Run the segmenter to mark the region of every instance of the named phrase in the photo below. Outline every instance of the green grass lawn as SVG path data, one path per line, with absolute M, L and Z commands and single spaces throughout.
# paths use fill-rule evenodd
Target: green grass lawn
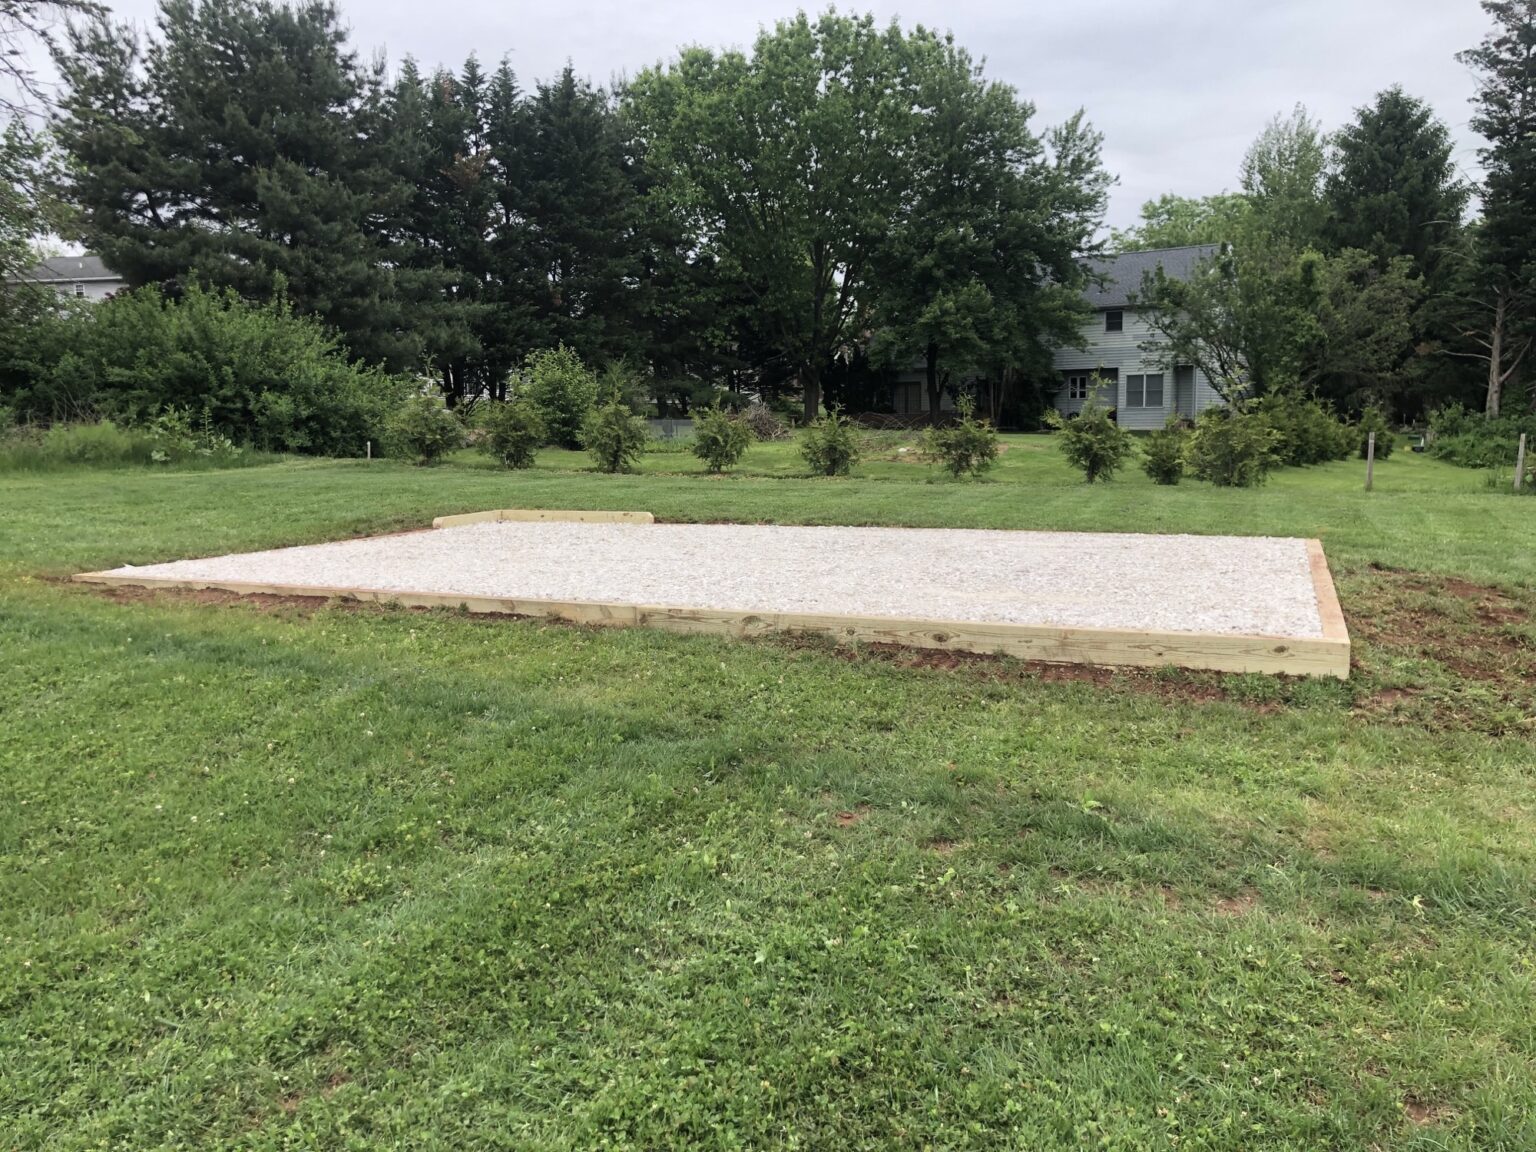
M 788 445 L 757 446 L 739 477 L 704 477 L 691 455 L 653 453 L 639 477 L 596 476 L 580 456 L 549 453 L 527 474 L 495 472 L 468 454 L 438 469 L 309 460 L 212 473 L 69 472 L 0 479 L 0 1148 L 1292 1148 L 1531 1149 L 1536 1130 L 1536 502 L 1487 491 L 1480 476 L 1402 452 L 1380 465 L 1369 496 L 1359 461 L 1279 474 L 1258 491 L 1155 487 L 1137 472 L 1091 490 L 1072 479 L 1046 437 L 1014 437 L 989 482 L 951 483 L 884 440 L 851 481 L 806 480 Z M 1295 534 L 1323 538 L 1356 643 L 1357 672 L 1347 684 L 1180 672 L 1106 672 L 772 640 L 743 642 L 373 608 L 105 590 L 65 582 L 69 572 L 422 525 L 435 514 L 511 505 L 647 509 L 666 519 Z

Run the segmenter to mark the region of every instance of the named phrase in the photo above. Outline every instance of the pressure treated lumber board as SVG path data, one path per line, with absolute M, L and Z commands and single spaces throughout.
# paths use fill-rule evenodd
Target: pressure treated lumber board
M 102 572 L 78 574 L 75 581 L 104 585 L 175 589 L 216 589 L 234 593 L 327 598 L 557 619 L 587 625 L 654 627 L 674 632 L 753 637 L 777 631 L 826 636 L 840 643 L 872 642 L 1010 656 L 1035 661 L 1125 666 L 1178 666 L 1207 670 L 1348 678 L 1350 663 L 1350 638 L 1319 541 L 1306 542 L 1324 636 L 1316 638 L 963 622 L 877 616 L 733 611 L 676 606 L 469 596 L 453 593 L 152 577 Z
M 438 517 L 433 521 L 432 528 L 443 528 L 483 522 L 516 522 L 559 521 L 601 523 L 654 524 L 654 517 L 650 512 L 586 510 L 501 509 Z

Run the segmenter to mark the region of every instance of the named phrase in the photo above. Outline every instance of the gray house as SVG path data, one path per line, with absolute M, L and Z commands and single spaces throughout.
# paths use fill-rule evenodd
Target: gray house
M 1193 366 L 1174 366 L 1171 371 L 1140 350 L 1152 332 L 1131 298 L 1140 291 L 1144 275 L 1160 267 L 1169 278 L 1188 279 L 1200 263 L 1216 253 L 1215 246 L 1194 246 L 1161 250 L 1123 253 L 1092 265 L 1103 280 L 1102 286 L 1090 286 L 1085 295 L 1096 311 L 1081 329 L 1086 350 L 1064 347 L 1056 351 L 1052 364 L 1062 381 L 1054 401 L 1056 409 L 1066 415 L 1080 411 L 1090 391 L 1096 388 L 1100 405 L 1116 410 L 1119 425 L 1131 429 L 1160 429 L 1173 414 L 1191 418 L 1208 407 L 1222 402 L 1203 372 Z
M 127 287 L 127 282 L 123 277 L 107 267 L 99 257 L 92 254 L 84 254 L 76 256 L 63 256 L 46 260 L 12 278 L 13 283 L 29 283 L 49 287 L 67 297 L 94 300 L 100 300 Z
M 1099 404 L 1116 412 L 1121 427 L 1145 430 L 1161 428 L 1172 414 L 1190 418 L 1221 400 L 1202 371 L 1190 366 L 1177 366 L 1171 371 L 1143 353 L 1140 346 L 1152 335 L 1149 327 L 1131 300 L 1142 288 L 1143 276 L 1161 266 L 1168 277 L 1183 279 L 1191 276 L 1200 263 L 1218 252 L 1216 246 L 1193 246 L 1160 250 L 1123 253 L 1091 264 L 1103 283 L 1089 287 L 1084 293 L 1095 312 L 1081 327 L 1084 349 L 1062 347 L 1052 357 L 1059 386 L 1052 401 L 1057 410 L 1068 415 L 1080 411 L 1097 376 Z M 926 414 L 925 374 L 919 365 L 897 375 L 892 391 L 892 407 L 899 416 Z M 941 411 L 953 411 L 954 398 L 947 389 L 941 397 Z

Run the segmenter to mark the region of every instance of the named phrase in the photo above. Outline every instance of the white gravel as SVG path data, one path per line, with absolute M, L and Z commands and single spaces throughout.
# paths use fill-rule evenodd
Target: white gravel
M 1309 638 L 1323 636 L 1304 540 L 1285 538 L 994 531 L 984 530 L 718 525 L 487 522 L 422 532 L 120 569 L 112 575 L 392 591 L 768 612 L 841 614 L 956 622 L 983 622 Z

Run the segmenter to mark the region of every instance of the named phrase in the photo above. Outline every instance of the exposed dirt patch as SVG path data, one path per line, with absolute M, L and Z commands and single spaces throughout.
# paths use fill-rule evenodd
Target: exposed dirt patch
M 1404 1099 L 1403 1108 L 1405 1113 L 1412 1122 L 1417 1125 L 1431 1125 L 1439 1122 L 1443 1116 L 1443 1111 L 1436 1106 L 1428 1103 L 1409 1093 Z
M 1536 729 L 1536 592 L 1479 585 L 1463 579 L 1372 567 L 1341 579 L 1341 595 L 1356 648 L 1357 678 L 1356 715 L 1435 728 L 1471 728 L 1497 735 Z
M 871 809 L 868 804 L 861 804 L 852 809 L 839 812 L 833 817 L 834 824 L 840 828 L 852 828 L 869 816 Z
M 1222 897 L 1215 901 L 1214 907 L 1220 914 L 1237 917 L 1245 916 L 1252 912 L 1259 904 L 1259 894 L 1255 889 L 1244 889 L 1235 895 Z
M 954 841 L 948 839 L 940 838 L 930 841 L 927 845 L 928 849 L 941 856 L 949 856 L 955 851 L 956 845 Z

